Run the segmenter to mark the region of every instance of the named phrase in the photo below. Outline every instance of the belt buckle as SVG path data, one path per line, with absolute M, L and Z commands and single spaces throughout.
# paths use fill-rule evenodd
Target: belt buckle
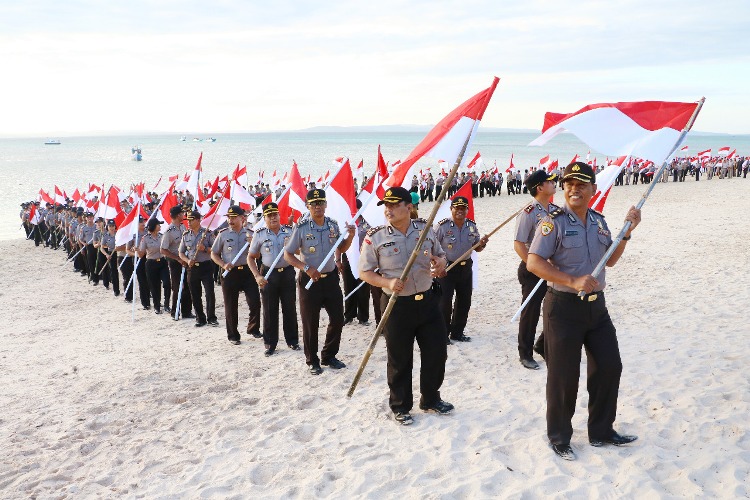
M 284 271 L 285 268 L 283 267 L 278 268 L 276 270 L 277 272 L 281 272 Z
M 419 301 L 423 300 L 424 296 L 424 294 L 422 293 L 418 294 L 416 294 L 414 295 L 414 299 L 415 301 Z
M 236 269 L 240 270 L 244 269 L 245 266 L 237 266 Z
M 593 302 L 597 300 L 598 298 L 598 294 L 594 293 L 595 294 L 592 294 L 587 297 L 587 301 L 589 302 Z
M 160 262 L 161 260 L 161 258 L 157 258 L 156 260 L 155 258 L 155 262 Z
M 463 266 L 465 266 L 466 265 L 466 261 L 461 261 L 460 265 Z
M 195 262 L 194 265 L 195 266 L 200 266 L 200 263 L 199 262 Z
M 322 278 L 325 278 L 329 275 L 327 274 L 320 274 L 321 279 Z

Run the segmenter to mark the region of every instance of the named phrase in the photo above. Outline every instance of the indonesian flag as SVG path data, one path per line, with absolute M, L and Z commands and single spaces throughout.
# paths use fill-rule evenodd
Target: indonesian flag
M 505 172 L 507 173 L 512 172 L 512 171 L 515 167 L 513 161 L 513 154 L 512 152 L 510 160 L 510 164 L 508 168 L 507 168 Z
M 174 182 L 169 187 L 160 197 L 159 204 L 153 212 L 150 218 L 157 218 L 165 222 L 160 228 L 160 233 L 164 234 L 168 229 L 168 225 L 171 221 L 171 216 L 170 212 L 173 207 L 177 206 L 179 202 L 173 188 Z
M 353 173 L 355 177 L 357 177 L 363 175 L 364 167 L 363 163 L 363 159 L 362 159 L 356 168 Z
M 578 161 L 580 158 L 578 154 L 576 154 L 570 162 L 569 164 L 572 164 Z
M 709 149 L 702 151 L 697 154 L 698 158 L 705 159 L 706 159 L 711 157 L 711 151 L 712 151 L 709 147 Z
M 541 135 L 529 145 L 538 146 L 543 145 L 558 134 L 566 130 L 571 132 L 588 145 L 604 154 L 612 156 L 632 155 L 651 160 L 655 163 L 661 163 L 669 156 L 697 108 L 699 103 L 648 101 L 592 104 L 570 114 L 546 113 Z
M 307 212 L 306 201 L 307 190 L 299 172 L 298 166 L 294 160 L 290 175 L 291 192 L 289 195 L 289 206 L 295 210 L 301 213 Z
M 728 154 L 726 158 L 729 159 L 733 158 L 735 156 L 736 152 L 736 148 L 735 148 Z
M 139 215 L 145 219 L 148 219 L 148 214 L 144 211 L 140 202 L 137 203 L 124 219 L 121 225 L 118 226 L 115 237 L 115 245 L 118 246 L 128 243 L 137 234 L 139 221 L 138 217 Z
M 547 172 L 550 173 L 559 168 L 559 163 L 557 159 L 553 160 L 555 161 L 550 162 L 549 166 L 547 168 Z
M 179 174 L 176 174 L 168 177 L 169 182 L 174 182 L 178 180 L 179 178 Z
M 730 150 L 730 147 L 728 146 L 724 146 L 726 147 L 722 147 L 718 150 L 717 154 L 721 156 L 725 156 L 729 154 Z
M 455 109 L 439 122 L 416 147 L 403 162 L 396 167 L 385 183 L 390 187 L 401 186 L 409 189 L 411 181 L 411 171 L 416 162 L 425 156 L 444 160 L 453 166 L 466 143 L 470 143 L 474 135 L 498 83 L 499 79 L 495 77 L 491 86 L 475 95 Z
M 301 212 L 294 210 L 290 204 L 290 195 L 292 192 L 292 187 L 288 186 L 276 202 L 278 206 L 280 222 L 284 224 L 290 224 L 296 221 L 301 216 Z
M 42 189 L 40 189 L 39 192 L 39 198 L 40 202 L 49 203 L 54 205 L 55 201 L 52 197 Z
M 32 203 L 30 208 L 29 215 L 29 222 L 34 225 L 38 225 L 41 219 L 41 217 L 39 212 L 36 207 L 36 205 Z
M 199 185 L 199 178 L 202 170 L 201 166 L 202 160 L 202 152 L 201 152 L 196 166 L 187 182 L 185 189 L 192 194 L 196 198 L 198 197 Z
M 205 228 L 212 231 L 217 229 L 227 220 L 226 213 L 231 205 L 230 200 L 231 191 L 231 186 L 227 185 L 217 203 L 214 204 L 204 215 L 201 220 L 201 227 Z
M 267 204 L 273 201 L 273 193 L 269 193 L 261 202 L 258 206 L 259 210 L 258 213 L 262 213 L 262 208 Z M 257 232 L 258 230 L 266 227 L 265 219 L 262 215 L 253 227 L 253 231 Z M 279 219 L 281 224 L 286 224 L 283 220 Z
M 275 168 L 272 174 L 270 186 L 271 185 L 272 190 L 278 188 L 281 184 L 281 179 L 278 178 L 276 169 Z
M 331 180 L 326 192 L 326 197 L 327 205 L 326 214 L 337 221 L 341 232 L 346 231 L 345 224 L 353 222 L 353 216 L 357 213 L 356 202 L 356 194 L 354 188 L 354 180 L 349 161 L 347 159 L 339 170 Z M 355 231 L 354 239 L 346 254 L 350 264 L 352 274 L 355 278 L 359 278 L 358 266 L 360 251 L 358 233 Z
M 126 218 L 120 206 L 119 191 L 115 186 L 111 186 L 109 190 L 103 198 L 102 203 L 100 203 L 96 216 L 99 217 L 103 217 L 105 220 L 114 219 L 118 228 Z
M 689 147 L 690 146 L 686 145 L 682 147 L 681 146 L 680 151 L 684 152 L 688 151 Z
M 376 199 L 380 200 L 384 196 L 385 190 L 382 184 L 388 176 L 388 171 L 379 146 L 378 149 L 378 160 L 377 169 L 362 189 L 358 197 L 363 204 L 363 208 L 360 214 L 368 224 L 374 227 L 386 224 L 383 206 L 377 206 L 377 202 L 366 203 L 374 191 Z
M 609 165 L 596 175 L 596 181 L 597 191 L 591 199 L 589 203 L 589 207 L 601 212 L 603 209 L 610 191 L 621 171 L 623 167 L 625 156 L 620 156 Z
M 478 165 L 476 164 L 481 165 L 482 163 L 480 152 L 478 151 L 476 154 L 466 167 L 467 172 L 468 171 L 473 171 L 473 169 Z
M 466 217 L 469 219 L 474 220 L 474 206 L 471 181 L 467 181 L 462 185 L 450 199 L 452 200 L 459 196 L 465 197 L 468 201 L 468 208 Z M 450 207 L 450 203 L 443 203 L 437 211 L 433 228 L 436 230 L 440 222 L 446 218 L 452 218 Z M 478 286 L 478 255 L 476 251 L 471 252 L 473 279 L 472 286 L 475 290 Z
M 65 197 L 62 191 L 55 184 L 54 191 L 54 201 L 59 204 L 64 204 L 66 201 Z
M 550 155 L 547 155 L 539 160 L 539 169 L 544 169 L 549 171 L 549 166 L 551 162 L 550 157 Z
M 156 191 L 155 190 L 158 186 L 160 183 L 162 179 L 162 176 L 160 176 L 160 177 L 152 189 L 152 191 Z
M 241 168 L 239 164 L 238 164 L 234 171 L 232 176 L 236 182 L 242 186 L 246 185 L 248 178 L 246 165 Z
M 235 180 L 230 182 L 231 188 L 231 200 L 238 203 L 243 210 L 249 211 L 255 208 L 256 204 L 256 198 L 251 195 L 246 189 Z

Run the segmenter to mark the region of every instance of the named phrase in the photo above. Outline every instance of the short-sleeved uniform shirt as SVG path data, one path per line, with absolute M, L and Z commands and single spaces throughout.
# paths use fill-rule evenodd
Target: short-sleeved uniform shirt
M 277 256 L 283 251 L 285 246 L 289 241 L 292 234 L 292 227 L 288 225 L 281 225 L 277 234 L 268 228 L 263 228 L 257 231 L 253 237 L 249 252 L 254 255 L 260 254 L 263 265 L 270 268 Z M 290 264 L 282 257 L 276 263 L 274 267 L 279 268 L 286 267 Z
M 463 255 L 467 251 L 475 245 L 481 238 L 477 226 L 473 220 L 466 218 L 462 227 L 458 227 L 451 218 L 446 218 L 439 222 L 436 232 L 436 237 L 442 248 L 445 252 L 447 260 L 452 263 Z
M 109 232 L 108 232 L 103 235 L 101 239 L 101 243 L 102 247 L 105 247 L 109 252 L 113 251 L 116 245 L 115 242 L 115 235 L 109 234 Z
M 161 252 L 161 244 L 162 236 L 159 232 L 155 237 L 148 233 L 139 241 L 139 251 L 146 251 L 146 259 L 151 260 L 161 259 L 164 256 Z
M 574 276 L 580 276 L 591 274 L 612 243 L 611 235 L 603 215 L 591 209 L 586 214 L 586 226 L 566 205 L 544 218 L 537 228 L 529 252 L 548 260 L 561 271 Z M 550 282 L 548 286 L 564 292 L 578 293 L 578 291 L 559 284 Z M 595 291 L 602 291 L 606 285 L 605 278 L 605 269 L 597 278 L 599 285 Z
M 179 252 L 184 253 L 188 258 L 188 260 L 193 260 L 201 263 L 210 260 L 210 249 L 214 242 L 214 237 L 210 231 L 208 231 L 204 228 L 200 228 L 196 234 L 191 230 L 185 231 L 182 236 L 179 248 Z M 200 243 L 207 249 L 203 251 L 197 251 L 198 243 Z
M 177 256 L 179 253 L 179 248 L 184 230 L 182 226 L 175 226 L 174 224 L 170 224 L 165 232 L 162 236 L 161 243 L 161 248 L 166 249 Z
M 218 233 L 210 250 L 220 255 L 223 262 L 228 263 L 234 262 L 234 265 L 241 266 L 246 264 L 247 258 L 247 247 L 240 253 L 244 245 L 252 240 L 253 234 L 252 230 L 242 227 L 237 233 L 230 228 L 224 229 Z
M 560 208 L 555 205 L 550 203 L 547 211 L 540 203 L 534 201 L 524 208 L 522 212 L 517 216 L 516 222 L 515 241 L 526 243 L 526 248 L 529 248 L 534 237 L 536 229 L 540 222 L 552 212 Z
M 323 224 L 318 226 L 311 217 L 300 220 L 294 228 L 287 244 L 285 250 L 293 254 L 299 249 L 301 254 L 301 260 L 312 268 L 317 269 L 322 273 L 331 273 L 335 268 L 335 262 L 333 258 L 329 259 L 323 269 L 318 269 L 323 260 L 334 246 L 341 233 L 337 222 L 329 217 L 325 217 Z
M 89 244 L 92 240 L 94 236 L 94 232 L 96 229 L 94 225 L 89 226 L 88 224 L 82 224 L 79 228 L 79 232 L 78 237 L 80 242 L 84 244 Z
M 404 284 L 404 288 L 400 295 L 407 296 L 427 291 L 432 286 L 432 278 L 430 274 L 430 260 L 431 256 L 445 257 L 445 253 L 437 239 L 434 231 L 428 227 L 424 219 L 412 219 L 409 223 L 406 235 L 389 224 L 371 229 L 367 234 L 362 247 L 359 265 L 360 272 L 373 271 L 379 267 L 378 273 L 386 278 L 400 278 L 409 258 L 417 243 L 422 231 L 428 232 L 414 263 Z M 393 290 L 382 288 L 385 293 L 392 294 Z

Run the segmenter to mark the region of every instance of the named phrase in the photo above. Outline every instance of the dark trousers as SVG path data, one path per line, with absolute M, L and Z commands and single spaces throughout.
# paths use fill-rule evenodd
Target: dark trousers
M 214 273 L 214 263 L 209 260 L 197 263 L 187 271 L 186 280 L 190 293 L 192 304 L 195 310 L 198 321 L 203 322 L 210 320 L 216 320 L 215 306 L 216 302 L 215 297 L 213 271 Z M 203 290 L 205 290 L 206 302 L 206 307 L 204 311 L 202 300 Z
M 372 298 L 374 314 L 375 320 L 377 325 L 381 321 L 383 308 L 382 310 L 381 305 L 381 298 L 383 293 L 381 288 L 370 285 L 370 291 Z
M 140 298 L 142 306 L 147 308 L 150 307 L 151 296 L 149 284 L 146 271 L 146 259 L 144 258 L 139 260 L 138 264 L 135 269 L 136 277 L 138 281 L 138 286 Z M 158 301 L 153 301 L 157 306 Z M 131 285 L 131 287 L 135 285 Z
M 171 288 L 171 283 L 169 271 L 166 258 L 162 258 L 156 259 L 146 259 L 145 269 L 150 290 L 153 301 L 154 307 L 157 311 L 161 309 L 161 291 L 163 288 L 164 296 L 164 307 L 167 308 L 170 302 Z
M 89 278 L 94 284 L 98 284 L 99 280 L 99 275 L 95 272 L 99 269 L 96 265 L 98 256 L 98 251 L 92 243 L 86 245 L 86 267 Z
M 122 279 L 123 289 L 125 289 L 125 299 L 128 301 L 133 301 L 133 287 L 132 283 L 128 288 L 133 271 L 133 257 L 129 256 L 118 256 L 117 260 L 118 262 L 118 266 L 122 263 L 120 269 L 122 272 Z
M 109 279 L 112 285 L 112 288 L 115 296 L 119 296 L 120 294 L 119 274 L 118 263 L 119 259 L 116 255 L 112 255 L 107 265 L 109 270 L 105 270 L 104 273 L 109 275 Z
M 238 306 L 239 294 L 243 291 L 249 310 L 249 318 L 246 332 L 253 335 L 260 334 L 260 297 L 257 285 L 247 265 L 241 265 L 233 268 L 222 281 L 222 291 L 224 302 L 227 336 L 229 340 L 241 340 L 238 328 Z
M 533 358 L 533 345 L 540 316 L 541 308 L 547 289 L 547 283 L 544 281 L 522 312 L 519 320 L 518 349 L 520 359 L 529 359 Z M 518 279 L 522 287 L 522 299 L 521 304 L 525 301 L 540 279 L 528 270 L 525 262 L 521 261 L 518 268 Z M 543 331 L 536 344 L 544 346 L 544 333 Z
M 439 300 L 440 306 L 447 330 L 446 334 L 453 338 L 458 338 L 463 335 L 467 323 L 468 315 L 471 306 L 472 290 L 472 260 L 468 259 L 460 263 L 450 270 L 445 277 L 438 279 L 442 289 L 442 295 Z M 453 300 L 455 291 L 455 305 Z
M 370 295 L 369 284 L 365 283 L 350 297 L 345 301 L 344 312 L 345 321 L 353 320 L 355 318 L 359 321 L 369 321 L 369 299 Z M 355 289 L 362 281 L 354 278 L 348 258 L 345 253 L 342 255 L 343 269 L 344 295 L 347 295 Z
M 622 366 L 615 328 L 608 313 L 603 292 L 593 302 L 582 300 L 575 294 L 558 295 L 550 288 L 545 298 L 543 308 L 543 324 L 545 335 L 545 357 L 547 365 L 547 433 L 551 444 L 569 444 L 573 431 L 571 421 L 575 410 L 580 372 L 581 348 L 585 347 L 587 358 L 587 388 L 589 395 L 588 412 L 588 434 L 590 439 L 603 439 L 609 437 L 613 431 Z
M 192 303 L 190 290 L 188 285 L 187 274 L 187 269 L 183 279 L 182 270 L 184 269 L 180 263 L 172 259 L 167 258 L 169 269 L 171 288 L 172 294 L 171 299 L 171 307 L 173 314 L 176 309 L 181 282 L 182 284 L 182 294 L 180 297 L 180 317 L 190 316 L 192 309 Z
M 430 405 L 440 400 L 440 388 L 443 382 L 447 357 L 446 334 L 445 323 L 440 313 L 438 300 L 431 291 L 427 291 L 422 300 L 414 300 L 414 296 L 398 297 L 384 328 L 387 352 L 387 378 L 390 391 L 389 404 L 393 412 L 409 412 L 413 406 L 412 378 L 414 341 L 418 344 L 421 358 L 420 381 L 421 405 Z M 386 309 L 390 296 L 383 293 L 381 299 L 381 310 Z
M 299 344 L 298 321 L 297 323 L 295 288 L 295 274 L 293 266 L 285 266 L 282 271 L 275 270 L 271 273 L 265 286 L 260 289 L 263 317 L 263 329 L 264 343 L 267 348 L 275 349 L 279 339 L 279 305 L 281 305 L 283 324 L 284 338 L 287 345 L 292 346 Z M 262 266 L 261 271 L 265 274 L 269 269 Z
M 325 360 L 335 357 L 339 349 L 344 320 L 343 311 L 343 297 L 339 283 L 338 271 L 335 269 L 306 290 L 304 287 L 310 279 L 306 273 L 299 273 L 298 283 L 300 314 L 302 324 L 304 351 L 307 365 L 318 364 L 321 359 Z M 329 322 L 323 347 L 318 358 L 318 335 L 320 311 L 324 307 L 329 317 Z
M 98 282 L 101 277 L 104 286 L 108 289 L 110 282 L 110 278 L 108 270 L 105 269 L 108 264 L 107 260 L 103 253 L 98 249 L 96 251 L 96 263 L 93 275 L 95 278 L 95 283 L 99 283 Z

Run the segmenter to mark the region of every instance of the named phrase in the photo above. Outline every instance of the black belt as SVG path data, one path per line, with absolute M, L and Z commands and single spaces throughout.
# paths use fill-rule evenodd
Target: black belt
M 456 263 L 456 267 L 460 266 L 464 266 L 468 265 L 472 263 L 472 259 L 471 258 L 461 261 L 457 264 Z M 446 261 L 448 262 L 448 266 L 452 265 L 455 261 Z
M 558 290 L 552 288 L 548 288 L 548 293 L 567 299 L 577 299 L 589 302 L 594 302 L 599 298 L 604 296 L 604 292 L 602 291 L 593 292 L 582 297 L 579 297 L 578 293 L 566 292 Z
M 433 292 L 429 289 L 425 291 L 411 295 L 403 296 L 405 295 L 398 295 L 398 300 L 421 301 L 431 296 Z M 384 292 L 384 296 L 385 295 L 390 299 L 391 295 Z
M 277 272 L 282 272 L 293 267 L 288 265 L 289 266 L 280 267 L 272 269 Z M 271 268 L 267 266 L 263 265 L 261 265 L 261 273 L 264 274 L 268 272 Z

